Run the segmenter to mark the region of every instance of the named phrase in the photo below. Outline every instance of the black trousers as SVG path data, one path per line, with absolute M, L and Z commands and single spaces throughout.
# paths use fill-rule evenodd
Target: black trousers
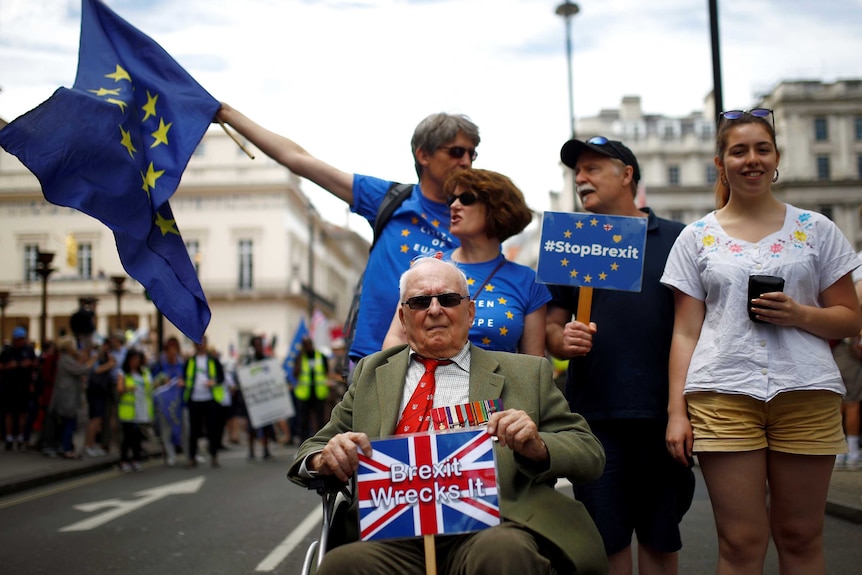
M 187 405 L 189 412 L 189 443 L 187 455 L 189 461 L 194 461 L 197 453 L 198 438 L 203 437 L 205 432 L 208 442 L 208 452 L 212 457 L 216 457 L 223 433 L 225 423 L 222 414 L 222 406 L 213 400 L 199 402 L 190 400 Z

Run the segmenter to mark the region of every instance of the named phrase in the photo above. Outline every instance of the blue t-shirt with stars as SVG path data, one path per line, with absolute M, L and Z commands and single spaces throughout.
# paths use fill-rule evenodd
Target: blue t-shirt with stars
M 443 255 L 444 260 L 453 261 L 467 276 L 471 299 L 475 301 L 476 314 L 469 332 L 469 340 L 475 345 L 484 349 L 517 353 L 524 326 L 526 316 L 540 308 L 552 299 L 550 292 L 545 284 L 536 283 L 536 272 L 529 267 L 509 261 L 505 262 L 495 273 L 494 270 L 504 258 L 502 253 L 496 258 L 487 262 L 477 263 L 462 263 L 451 260 L 451 251 Z M 482 285 L 492 272 L 494 273 L 486 284 Z M 476 297 L 476 289 L 482 291 Z
M 419 185 L 415 185 L 411 194 L 397 209 L 384 227 L 376 245 L 370 255 L 363 282 L 356 332 L 349 353 L 350 357 L 355 360 L 380 350 L 399 300 L 398 284 L 401 274 L 409 268 L 410 263 L 415 257 L 448 250 L 458 246 L 458 240 L 449 234 L 449 209 L 446 204 L 432 201 L 422 195 Z M 380 204 L 393 182 L 372 177 L 354 174 L 352 211 L 364 217 L 373 225 Z

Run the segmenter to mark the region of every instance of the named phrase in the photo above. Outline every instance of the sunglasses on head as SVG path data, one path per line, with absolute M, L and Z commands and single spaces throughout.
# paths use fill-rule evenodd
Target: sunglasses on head
M 465 153 L 468 153 L 471 161 L 475 161 L 479 153 L 473 148 L 468 148 L 461 146 L 440 146 L 439 149 L 446 150 L 449 156 L 454 159 L 461 159 Z
M 603 145 L 607 144 L 609 140 L 606 138 L 602 136 L 596 136 L 591 138 L 585 143 L 596 145 Z
M 406 305 L 412 310 L 425 310 L 429 308 L 433 299 L 436 298 L 440 306 L 448 308 L 458 306 L 461 302 L 469 297 L 468 295 L 461 295 L 457 293 L 450 292 L 436 295 L 422 295 L 409 298 L 401 304 Z
M 471 191 L 466 191 L 459 195 L 452 194 L 447 196 L 446 202 L 448 206 L 452 206 L 456 200 L 460 202 L 462 206 L 468 206 L 474 204 L 478 199 L 477 195 Z
M 775 127 L 773 109 L 761 108 L 755 108 L 748 110 L 733 110 L 721 112 L 719 116 L 725 120 L 736 120 L 742 118 L 746 115 L 759 118 L 765 118 L 770 117 L 773 128 L 774 131 Z

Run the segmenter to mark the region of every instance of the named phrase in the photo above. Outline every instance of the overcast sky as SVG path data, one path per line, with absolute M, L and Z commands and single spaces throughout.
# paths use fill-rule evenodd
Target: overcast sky
M 402 181 L 416 181 L 408 143 L 415 125 L 430 112 L 443 111 L 468 114 L 480 127 L 482 140 L 475 166 L 504 172 L 523 189 L 532 208 L 548 209 L 547 191 L 563 187 L 558 153 L 569 132 L 565 22 L 553 12 L 561 0 L 108 0 L 107 4 L 129 22 L 158 42 L 216 98 L 230 103 L 260 123 L 297 141 L 317 156 L 342 169 Z M 707 0 L 580 0 L 580 12 L 572 21 L 575 115 L 592 116 L 604 108 L 616 108 L 624 95 L 640 95 L 645 112 L 681 116 L 700 109 L 713 84 Z M 725 109 L 746 108 L 780 80 L 862 78 L 862 0 L 718 0 Z M 40 104 L 59 86 L 72 86 L 76 72 L 81 0 L 0 0 L 0 117 L 10 120 Z M 318 188 L 303 184 L 322 212 L 339 225 L 345 222 L 343 209 Z

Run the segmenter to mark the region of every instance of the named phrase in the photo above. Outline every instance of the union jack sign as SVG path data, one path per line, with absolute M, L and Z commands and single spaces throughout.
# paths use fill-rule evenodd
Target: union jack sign
M 360 466 L 356 476 L 361 540 L 369 540 L 471 532 L 500 524 L 500 519 L 493 438 L 483 429 L 438 433 L 424 433 L 372 441 L 373 454 L 370 458 L 359 453 Z

